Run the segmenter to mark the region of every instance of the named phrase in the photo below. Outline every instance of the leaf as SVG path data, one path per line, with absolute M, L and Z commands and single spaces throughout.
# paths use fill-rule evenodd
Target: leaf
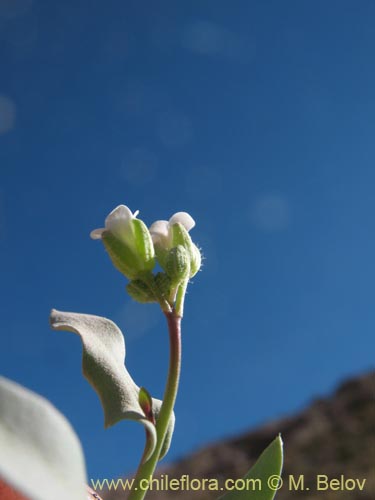
M 141 387 L 139 391 L 139 403 L 145 416 L 150 420 L 152 420 L 153 416 L 153 410 L 152 406 L 153 404 L 152 399 L 148 391 L 143 387 Z
M 148 432 L 148 449 L 145 457 L 146 461 L 151 455 L 156 445 L 156 432 L 154 424 L 147 419 L 139 404 L 139 388 L 128 372 L 124 364 L 125 360 L 125 343 L 123 335 L 119 328 L 110 320 L 102 317 L 91 315 L 52 310 L 50 318 L 51 325 L 54 330 L 67 330 L 79 335 L 83 345 L 83 355 L 82 364 L 84 376 L 92 386 L 99 396 L 104 412 L 106 428 L 124 419 L 134 420 L 143 424 Z M 167 453 L 174 428 L 174 415 L 170 423 L 160 459 Z M 153 398 L 153 410 L 156 420 L 163 402 L 158 399 Z
M 258 488 L 239 490 L 229 492 L 220 498 L 219 500 L 272 500 L 276 494 L 275 490 L 269 488 L 268 483 L 269 480 L 274 479 L 273 484 L 277 483 L 277 479 L 281 474 L 283 462 L 283 444 L 280 434 L 262 453 L 256 462 L 243 479 L 248 480 L 254 479 L 255 480 L 259 479 L 260 488 Z
M 30 500 L 86 500 L 86 474 L 83 454 L 79 440 L 71 426 L 64 416 L 50 403 L 42 397 L 10 380 L 0 377 L 0 476 L 3 481 Z

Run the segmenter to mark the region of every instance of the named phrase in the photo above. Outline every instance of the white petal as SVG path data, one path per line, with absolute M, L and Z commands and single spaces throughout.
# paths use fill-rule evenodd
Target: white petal
M 105 230 L 105 228 L 99 228 L 92 231 L 91 230 L 90 237 L 95 240 L 100 239 L 102 238 L 102 234 Z
M 195 226 L 195 222 L 194 220 L 188 213 L 184 212 L 180 212 L 176 213 L 171 217 L 169 221 L 169 225 L 171 226 L 174 224 L 179 223 L 183 225 L 187 231 L 189 231 Z
M 160 220 L 155 222 L 150 226 L 149 231 L 151 235 L 152 239 L 154 243 L 159 242 L 164 239 L 168 238 L 168 222 L 164 220 Z
M 105 226 L 107 230 L 111 230 L 117 227 L 125 222 L 126 223 L 134 218 L 133 214 L 127 206 L 123 205 L 120 205 L 114 209 L 107 217 L 105 221 Z

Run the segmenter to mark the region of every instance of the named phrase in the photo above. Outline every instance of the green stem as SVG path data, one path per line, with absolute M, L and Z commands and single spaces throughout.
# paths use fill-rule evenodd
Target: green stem
M 146 494 L 147 490 L 145 486 L 148 480 L 152 478 L 154 472 L 159 459 L 167 431 L 169 422 L 172 415 L 178 389 L 181 363 L 181 316 L 174 310 L 171 312 L 164 312 L 167 319 L 170 343 L 170 356 L 168 377 L 162 405 L 156 422 L 157 444 L 153 454 L 147 462 L 140 464 L 135 477 L 132 490 L 127 500 L 143 500 Z
M 175 309 L 177 315 L 182 318 L 183 316 L 184 306 L 184 302 L 186 291 L 188 284 L 188 279 L 187 279 L 181 283 L 178 288 L 176 296 Z

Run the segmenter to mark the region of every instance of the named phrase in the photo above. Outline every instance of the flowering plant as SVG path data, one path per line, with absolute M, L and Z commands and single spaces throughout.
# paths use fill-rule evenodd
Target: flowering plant
M 152 397 L 146 389 L 136 384 L 125 365 L 125 340 L 120 330 L 111 320 L 94 315 L 52 310 L 49 320 L 53 329 L 71 331 L 81 338 L 83 348 L 82 365 L 84 375 L 99 396 L 103 408 L 105 427 L 111 426 L 124 419 L 136 420 L 145 427 L 145 446 L 128 500 L 143 500 L 158 463 L 168 451 L 174 430 L 175 418 L 173 411 L 178 389 L 181 365 L 181 322 L 184 311 L 184 300 L 189 281 L 200 270 L 202 260 L 199 248 L 192 240 L 189 232 L 195 225 L 193 218 L 185 212 L 177 212 L 168 221 L 158 220 L 148 228 L 127 206 L 120 205 L 109 214 L 105 221 L 105 227 L 91 231 L 91 238 L 102 241 L 114 266 L 128 279 L 126 289 L 132 299 L 142 303 L 154 302 L 159 304 L 165 316 L 169 334 L 170 358 L 168 375 L 162 400 Z M 83 456 L 78 440 L 67 422 L 49 403 L 11 382 L 4 380 L 0 382 L 0 442 L 6 444 L 0 447 L 0 475 L 7 484 L 16 487 L 15 498 L 29 498 L 33 500 L 59 500 L 65 498 L 81 500 L 88 494 L 93 498 L 99 498 L 95 492 L 85 493 L 82 487 L 85 476 Z M 272 500 L 278 487 L 282 464 L 282 443 L 280 437 L 276 437 L 244 479 L 259 479 L 264 486 L 261 491 L 233 490 L 220 498 L 227 500 Z M 31 418 L 27 422 L 23 416 L 27 413 Z M 154 272 L 158 263 L 162 271 Z M 22 471 L 28 466 L 28 475 Z

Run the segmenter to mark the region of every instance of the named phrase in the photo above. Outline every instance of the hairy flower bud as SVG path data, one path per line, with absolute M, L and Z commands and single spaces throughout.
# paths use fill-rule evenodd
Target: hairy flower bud
M 142 303 L 148 303 L 157 302 L 157 299 L 154 293 L 146 283 L 139 279 L 130 281 L 127 285 L 126 289 L 130 296 L 136 301 Z
M 165 267 L 167 275 L 169 276 L 173 285 L 176 285 L 185 280 L 190 276 L 190 262 L 189 255 L 185 248 L 181 245 L 178 245 L 170 250 L 167 255 Z
M 170 277 L 165 273 L 160 272 L 155 275 L 155 283 L 158 291 L 158 295 L 162 298 L 164 299 L 168 299 L 171 289 L 172 283 Z

